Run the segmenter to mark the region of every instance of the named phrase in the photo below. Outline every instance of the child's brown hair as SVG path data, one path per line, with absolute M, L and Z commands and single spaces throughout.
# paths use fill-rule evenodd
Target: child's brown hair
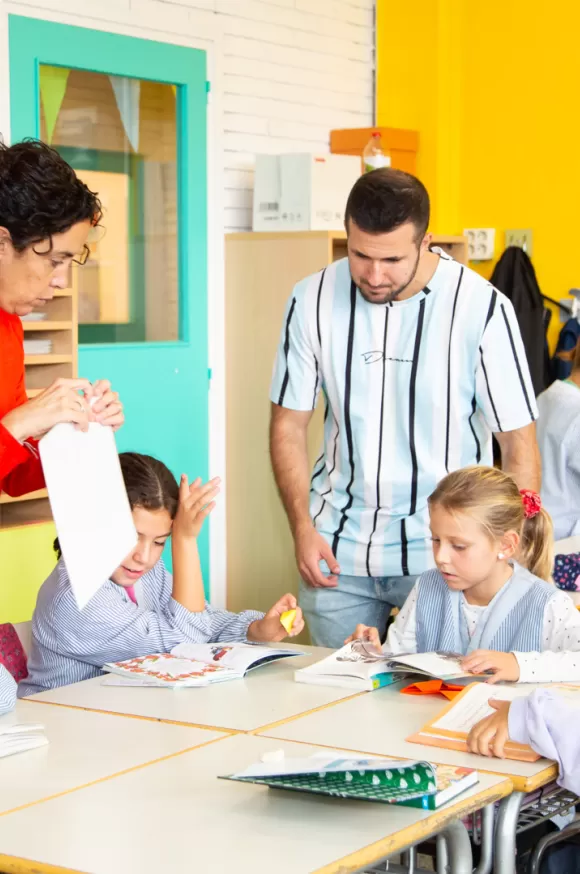
M 553 526 L 549 514 L 543 509 L 530 518 L 526 518 L 522 494 L 512 477 L 495 468 L 476 466 L 459 470 L 448 475 L 440 482 L 429 499 L 429 506 L 437 505 L 450 512 L 467 514 L 476 518 L 492 539 L 499 539 L 508 531 L 516 531 L 521 537 L 516 559 L 533 574 L 545 580 L 550 578 L 553 565 Z

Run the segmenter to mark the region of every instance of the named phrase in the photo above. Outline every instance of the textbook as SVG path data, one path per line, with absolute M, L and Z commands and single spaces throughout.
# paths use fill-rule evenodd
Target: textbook
M 14 724 L 10 725 L 0 725 L 0 758 L 14 754 L 27 751 L 48 744 L 48 740 L 44 732 L 44 726 L 37 724 Z
M 462 670 L 460 662 L 462 657 L 458 654 L 441 652 L 398 655 L 383 652 L 364 640 L 354 640 L 326 658 L 295 672 L 295 681 L 305 683 L 343 687 L 359 691 L 372 690 L 418 675 L 448 681 L 461 681 L 467 678 L 474 680 L 475 676 Z M 488 675 L 477 675 L 483 678 Z
M 518 697 L 527 696 L 531 693 L 529 685 L 502 686 L 474 683 L 467 686 L 432 720 L 416 733 L 406 739 L 410 742 L 467 752 L 467 738 L 470 731 L 478 722 L 496 712 L 489 704 L 490 699 L 512 701 Z M 530 746 L 507 740 L 504 749 L 504 756 L 508 759 L 530 762 L 536 762 L 540 757 Z M 553 684 L 550 688 L 557 689 L 561 695 L 574 699 L 580 707 L 580 688 Z
M 268 646 L 238 643 L 228 644 L 211 643 L 205 644 L 179 644 L 169 654 L 154 654 L 103 665 L 103 671 L 113 674 L 102 682 L 106 685 L 125 685 L 171 687 L 205 686 L 214 683 L 243 678 L 248 671 L 274 661 L 304 655 L 302 651 L 277 649 Z
M 394 760 L 376 757 L 360 756 L 347 756 L 334 752 L 323 752 L 304 758 L 285 758 L 283 754 L 274 761 L 262 761 L 234 774 L 220 778 L 242 782 L 259 784 L 278 789 L 288 789 L 310 793 L 344 798 L 395 803 L 427 809 L 436 809 L 478 782 L 478 774 L 475 770 L 450 766 L 437 766 L 424 761 Z

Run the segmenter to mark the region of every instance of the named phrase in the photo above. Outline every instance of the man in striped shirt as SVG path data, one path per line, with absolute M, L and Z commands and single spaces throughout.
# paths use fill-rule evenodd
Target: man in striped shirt
M 505 470 L 523 487 L 539 490 L 540 468 L 535 432 L 536 405 L 520 334 L 510 301 L 480 276 L 429 245 L 429 197 L 422 183 L 411 175 L 392 169 L 380 169 L 360 177 L 349 196 L 345 216 L 349 256 L 297 284 L 287 305 L 272 385 L 271 454 L 274 473 L 293 533 L 297 562 L 303 581 L 300 598 L 315 644 L 339 647 L 358 622 L 385 630 L 391 608 L 402 605 L 418 574 L 433 566 L 426 498 L 446 473 L 470 464 L 492 464 L 492 433 L 498 438 Z M 307 429 L 321 389 L 326 402 L 323 451 L 310 477 L 306 445 Z

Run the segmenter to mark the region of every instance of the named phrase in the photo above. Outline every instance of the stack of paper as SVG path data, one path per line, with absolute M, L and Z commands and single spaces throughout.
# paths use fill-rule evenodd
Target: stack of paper
M 52 353 L 52 340 L 48 339 L 27 339 L 24 340 L 24 351 L 25 355 L 44 355 Z
M 44 726 L 37 724 L 14 724 L 12 725 L 0 725 L 0 758 L 29 750 L 48 744 L 48 740 L 44 732 Z

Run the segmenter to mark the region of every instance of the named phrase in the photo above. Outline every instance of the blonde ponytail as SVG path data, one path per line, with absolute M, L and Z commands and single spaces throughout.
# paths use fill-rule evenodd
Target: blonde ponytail
M 554 562 L 553 531 L 553 524 L 550 516 L 543 507 L 536 516 L 524 519 L 518 556 L 517 560 L 533 574 L 544 580 L 549 580 L 551 576 Z

